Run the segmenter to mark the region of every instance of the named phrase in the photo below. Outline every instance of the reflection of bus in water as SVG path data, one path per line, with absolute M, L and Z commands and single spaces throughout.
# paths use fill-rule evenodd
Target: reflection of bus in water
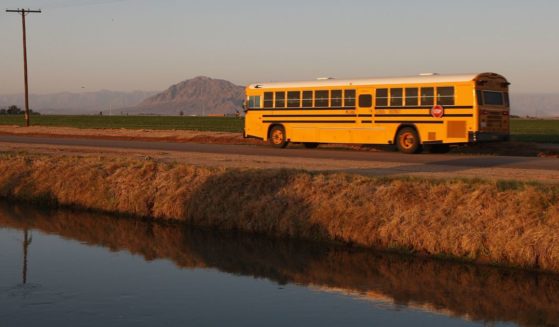
M 277 147 L 284 147 L 290 142 L 301 143 L 312 149 L 322 143 L 367 144 L 395 144 L 402 153 L 419 153 L 426 144 L 433 152 L 445 152 L 451 144 L 462 144 L 489 141 L 509 140 L 509 83 L 503 76 L 492 73 L 477 74 L 449 75 L 427 74 L 410 77 L 346 80 L 320 79 L 315 81 L 253 84 L 246 88 L 246 100 L 245 137 L 257 137 Z

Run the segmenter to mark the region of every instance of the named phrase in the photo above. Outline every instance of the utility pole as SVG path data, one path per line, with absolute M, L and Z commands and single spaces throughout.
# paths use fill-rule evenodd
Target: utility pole
M 25 123 L 28 128 L 30 124 L 29 104 L 28 83 L 28 76 L 27 57 L 26 26 L 26 22 L 25 17 L 30 13 L 40 13 L 43 11 L 39 10 L 21 9 L 15 10 L 6 10 L 6 12 L 11 13 L 19 13 L 22 18 L 23 40 L 23 45 L 24 67 L 25 94 Z

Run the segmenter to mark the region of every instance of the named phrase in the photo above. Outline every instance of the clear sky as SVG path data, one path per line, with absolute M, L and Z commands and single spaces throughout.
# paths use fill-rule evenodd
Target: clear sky
M 32 94 L 63 91 L 130 90 L 162 90 L 179 81 L 201 75 L 225 79 L 241 84 L 263 81 L 297 80 L 328 76 L 342 78 L 409 75 L 425 72 L 454 73 L 491 71 L 503 74 L 510 79 L 515 92 L 559 93 L 559 0 L 396 0 L 392 1 L 358 0 L 277 0 L 206 0 L 202 1 L 152 0 L 2 0 L 0 18 L 0 94 L 20 93 L 23 89 L 21 35 L 21 18 L 16 14 L 6 14 L 3 9 L 20 7 L 41 8 L 45 12 L 28 16 L 29 65 Z

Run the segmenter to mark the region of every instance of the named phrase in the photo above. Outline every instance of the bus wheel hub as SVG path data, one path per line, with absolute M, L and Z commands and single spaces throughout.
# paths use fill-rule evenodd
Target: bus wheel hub
M 402 145 L 404 147 L 408 149 L 412 147 L 413 147 L 414 143 L 415 143 L 415 139 L 412 133 L 406 133 L 402 134 L 400 142 Z
M 275 130 L 272 134 L 273 143 L 276 144 L 280 144 L 284 141 L 284 137 L 282 132 L 279 130 Z

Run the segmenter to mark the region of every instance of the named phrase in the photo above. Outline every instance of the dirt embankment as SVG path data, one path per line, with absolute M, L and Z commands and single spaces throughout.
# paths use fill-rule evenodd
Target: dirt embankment
M 151 218 L 158 220 L 175 220 L 194 225 L 229 230 L 240 230 L 274 236 L 341 242 L 361 246 L 417 253 L 422 255 L 449 256 L 471 261 L 493 263 L 559 272 L 559 186 L 512 182 L 386 178 L 377 178 L 334 173 L 313 173 L 296 170 L 264 170 L 207 168 L 175 163 L 136 159 L 70 156 L 62 157 L 3 154 L 0 163 L 0 197 L 58 205 L 64 205 Z

